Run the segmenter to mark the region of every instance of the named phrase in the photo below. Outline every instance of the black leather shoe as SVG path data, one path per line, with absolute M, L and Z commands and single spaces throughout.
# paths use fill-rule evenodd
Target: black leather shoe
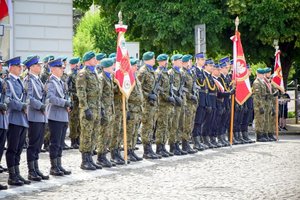
M 209 138 L 209 136 L 204 136 L 204 144 L 208 146 L 208 148 L 216 148 L 216 146 L 212 144 Z
M 110 161 L 115 163 L 117 165 L 124 165 L 125 163 L 125 161 L 124 161 L 120 159 L 119 160 L 117 149 L 112 149 L 110 153 L 111 153 L 111 160 Z
M 190 146 L 189 142 L 186 140 L 182 140 L 182 150 L 188 153 L 189 154 L 193 154 L 198 152 L 198 150 L 196 149 L 192 149 Z
M 64 176 L 64 172 L 63 172 L 58 168 L 57 163 L 57 159 L 55 158 L 56 159 L 51 159 L 50 162 L 51 162 L 50 175 L 57 176 Z
M 158 157 L 154 155 L 156 155 L 157 154 L 153 154 L 150 149 L 151 145 L 152 144 L 144 144 L 143 147 L 144 147 L 144 151 L 143 158 L 148 159 L 158 159 Z
M 28 179 L 34 181 L 40 181 L 43 179 L 36 173 L 34 165 L 34 161 L 31 161 L 27 163 L 28 167 Z
M 24 184 L 24 182 L 20 180 L 16 174 L 15 169 L 15 167 L 11 167 L 9 168 L 8 169 L 9 174 L 8 181 L 8 185 L 19 186 L 25 185 Z
M 193 137 L 192 139 L 193 143 L 193 149 L 195 149 L 199 151 L 201 151 L 205 150 L 204 146 L 200 143 L 200 138 L 198 135 L 197 137 Z
M 43 179 L 41 180 L 48 180 L 49 178 L 49 176 L 47 175 L 45 175 L 40 171 L 38 163 L 38 160 L 35 160 L 34 163 L 35 170 L 38 175 Z
M 96 167 L 92 165 L 90 161 L 89 160 L 89 153 L 87 152 L 83 153 L 82 154 L 82 160 L 80 168 L 84 170 L 96 170 Z
M 7 190 L 9 188 L 5 185 L 0 184 L 0 190 Z
M 268 142 L 268 141 L 264 136 L 262 133 L 257 133 L 257 142 Z
M 174 156 L 174 154 L 173 153 L 166 150 L 165 145 L 166 144 L 162 144 L 162 148 L 164 152 L 170 156 Z
M 179 145 L 179 142 L 176 142 L 175 145 L 175 147 L 177 150 L 178 151 L 182 154 L 180 155 L 187 155 L 188 153 L 187 152 L 182 150 Z
M 276 138 L 275 138 L 273 133 L 268 133 L 268 137 L 270 141 L 276 141 Z
M 144 159 L 140 157 L 134 152 L 136 151 L 132 150 L 132 155 L 137 159 L 135 160 L 140 161 Z
M 97 164 L 93 161 L 92 154 L 93 153 L 89 153 L 89 162 L 97 169 L 102 169 L 102 166 Z
M 71 173 L 71 171 L 67 170 L 62 167 L 61 157 L 58 157 L 57 160 L 57 166 L 60 170 L 61 171 L 65 174 L 63 175 L 70 175 Z
M 137 162 L 137 159 L 133 156 L 132 151 L 132 149 L 128 149 L 127 152 L 128 160 L 130 160 L 132 162 Z
M 15 172 L 19 180 L 20 180 L 25 184 L 30 184 L 31 182 L 31 181 L 24 179 L 20 174 L 19 166 L 17 166 L 19 165 L 15 166 Z
M 106 158 L 106 153 L 102 153 L 104 154 L 98 154 L 97 159 L 97 164 L 103 166 L 101 167 L 110 168 L 112 167 L 112 163 Z
M 175 155 L 180 156 L 181 155 L 181 151 L 179 151 L 176 147 L 175 143 L 170 143 L 170 152 L 174 154 Z
M 170 155 L 165 152 L 164 151 L 162 146 L 164 145 L 160 144 L 156 144 L 156 154 L 157 154 L 163 157 L 170 157 L 168 156 Z

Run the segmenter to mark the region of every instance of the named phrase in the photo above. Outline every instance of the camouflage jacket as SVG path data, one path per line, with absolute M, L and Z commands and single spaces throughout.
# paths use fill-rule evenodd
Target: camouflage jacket
M 159 94 L 159 102 L 165 105 L 165 103 L 168 103 L 169 105 L 169 101 L 168 99 L 170 96 L 171 95 L 170 92 L 171 87 L 170 82 L 170 77 L 167 70 L 159 67 L 156 71 L 157 76 L 161 76 L 160 86 L 162 89 L 162 90 Z
M 143 95 L 140 81 L 136 78 L 135 79 L 135 86 L 132 91 L 128 100 L 127 99 L 128 106 L 128 110 L 131 112 L 141 112 L 143 109 Z
M 68 91 L 72 99 L 76 99 L 77 97 L 76 85 L 77 71 L 75 70 L 71 70 L 71 72 L 68 76 L 67 83 L 68 87 Z
M 96 74 L 89 70 L 89 69 L 85 67 L 81 70 L 80 70 L 76 79 L 76 86 L 77 94 L 79 101 L 79 108 L 85 110 L 89 108 L 94 109 L 99 109 L 100 107 L 100 102 L 99 100 L 101 96 L 101 83 L 99 79 Z
M 51 74 L 49 70 L 48 72 L 48 65 L 44 65 L 43 67 L 43 71 L 40 78 L 43 84 L 45 84 L 48 80 Z
M 253 93 L 254 103 L 254 107 L 257 108 L 264 107 L 265 97 L 267 93 L 266 92 L 266 87 L 263 79 L 258 78 L 257 77 L 253 83 Z
M 105 110 L 104 111 L 109 107 L 111 107 L 114 114 L 114 89 L 113 76 L 111 73 L 111 78 L 107 77 L 107 76 L 104 71 L 98 76 L 100 77 L 101 85 L 101 89 L 102 93 L 101 98 L 101 110 Z
M 140 82 L 141 83 L 141 87 L 144 98 L 144 100 L 148 99 L 148 95 L 151 93 L 154 88 L 155 83 L 156 79 L 155 76 L 155 72 L 154 70 L 150 70 L 145 64 L 144 66 L 142 66 L 138 72 L 137 77 L 137 78 Z

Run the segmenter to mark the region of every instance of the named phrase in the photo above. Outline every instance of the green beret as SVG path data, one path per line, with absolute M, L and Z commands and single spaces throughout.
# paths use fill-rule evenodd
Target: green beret
M 156 60 L 159 61 L 165 61 L 169 59 L 167 58 L 169 58 L 167 54 L 161 54 L 157 56 Z
M 78 57 L 74 57 L 69 60 L 69 64 L 78 64 L 80 62 L 80 58 Z
M 134 58 L 131 58 L 130 61 L 131 65 L 133 65 L 137 64 L 137 62 L 138 60 Z
M 83 60 L 83 62 L 87 61 L 93 58 L 94 56 L 95 58 L 95 53 L 93 51 L 89 51 L 85 53 L 82 60 Z
M 109 56 L 109 58 L 111 58 L 116 57 L 116 53 L 111 53 Z
M 149 52 L 145 52 L 143 55 L 143 60 L 145 61 L 153 59 L 155 55 L 154 52 L 147 51 Z
M 266 73 L 268 73 L 272 71 L 272 69 L 268 67 L 267 67 L 263 69 L 265 72 Z
M 265 70 L 261 68 L 258 68 L 256 72 L 259 74 L 264 74 L 265 72 Z
M 96 60 L 100 61 L 101 60 L 104 58 L 105 58 L 108 56 L 104 53 L 99 53 L 97 54 L 96 55 Z
M 173 61 L 175 61 L 182 58 L 183 55 L 181 54 L 176 54 L 172 56 L 171 59 Z
M 114 63 L 114 59 L 112 58 L 105 58 L 101 60 L 101 66 L 102 68 L 106 68 L 111 67 Z
M 53 55 L 50 55 L 46 56 L 43 60 L 43 62 L 48 62 L 54 60 L 54 56 Z
M 182 56 L 182 62 L 187 62 L 192 59 L 193 56 L 189 54 Z

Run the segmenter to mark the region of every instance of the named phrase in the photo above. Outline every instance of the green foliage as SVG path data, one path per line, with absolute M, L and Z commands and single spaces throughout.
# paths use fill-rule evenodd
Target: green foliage
M 114 27 L 109 24 L 104 18 L 100 17 L 100 11 L 93 12 L 87 12 L 80 22 L 77 27 L 76 33 L 73 39 L 74 51 L 74 55 L 78 56 L 82 56 L 86 51 L 93 50 L 97 52 L 104 52 L 109 53 L 115 51 L 116 47 L 116 38 L 117 36 L 114 30 Z
M 295 118 L 295 112 L 294 111 L 290 111 L 289 113 L 288 111 L 288 118 Z

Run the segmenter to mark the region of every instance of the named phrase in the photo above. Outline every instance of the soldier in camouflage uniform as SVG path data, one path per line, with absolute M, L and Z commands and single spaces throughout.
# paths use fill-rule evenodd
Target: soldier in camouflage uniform
M 135 75 L 135 87 L 134 87 L 128 100 L 127 101 L 127 107 L 128 105 L 127 112 L 127 135 L 128 155 L 129 159 L 134 162 L 143 160 L 144 159 L 138 156 L 137 156 L 135 152 L 134 152 L 137 140 L 138 134 L 138 130 L 140 126 L 143 109 L 143 94 L 141 89 L 141 85 L 139 81 Z M 134 72 L 134 74 L 137 70 L 137 60 L 133 58 L 131 60 L 130 58 L 131 65 Z
M 97 55 L 96 53 L 96 58 L 97 62 L 96 69 L 98 75 L 100 75 L 102 71 L 101 62 L 101 60 L 107 57 L 108 56 L 104 53 L 98 53 Z
M 278 97 L 278 91 L 271 83 L 271 68 L 264 68 L 265 72 L 265 80 L 264 78 L 267 87 L 266 106 L 267 111 L 266 113 L 267 117 L 266 115 L 267 122 L 265 123 L 265 127 L 266 139 L 267 137 L 269 141 L 276 141 L 276 138 L 274 137 L 275 129 L 276 117 L 275 117 L 276 97 L 277 95 Z
M 193 128 L 195 115 L 197 107 L 198 100 L 197 95 L 196 88 L 194 88 L 194 83 L 196 84 L 191 70 L 189 69 L 192 65 L 192 56 L 190 55 L 184 55 L 182 58 L 182 70 L 181 68 L 182 77 L 184 80 L 184 87 L 186 90 L 183 94 L 183 109 L 181 110 L 180 121 L 180 128 L 182 131 L 182 150 L 185 151 L 190 154 L 194 154 L 195 153 L 199 151 L 190 147 L 189 142 Z
M 157 94 L 154 94 L 153 91 L 155 84 L 156 81 L 155 76 L 155 71 L 152 69 L 155 64 L 154 52 L 148 52 L 150 51 L 143 53 L 143 58 L 145 65 L 141 67 L 138 73 L 137 77 L 141 84 L 142 92 L 143 90 L 144 102 L 144 109 L 142 117 L 142 125 L 141 132 L 144 151 L 143 157 L 147 159 L 156 159 L 161 158 L 161 156 L 154 153 L 153 149 L 152 148 L 151 141 L 153 137 L 153 130 L 154 124 L 155 110 L 157 106 Z
M 77 96 L 76 87 L 76 79 L 79 67 L 80 62 L 80 58 L 78 57 L 74 57 L 69 60 L 70 68 L 71 68 L 71 72 L 68 77 L 67 83 L 70 96 L 73 108 L 70 114 L 70 123 L 69 121 L 70 134 L 69 136 L 71 140 L 71 147 L 75 149 L 79 149 L 80 126 L 79 119 L 79 101 Z
M 51 74 L 50 69 L 48 65 L 48 61 L 49 62 L 54 60 L 54 56 L 52 55 L 47 55 L 43 60 L 43 68 L 42 73 L 40 77 L 41 80 L 44 85 L 46 84 L 49 79 L 49 78 Z M 45 128 L 44 142 L 44 146 L 42 151 L 44 152 L 49 150 L 49 146 L 50 134 L 48 124 L 47 124 Z
M 174 111 L 175 99 L 172 94 L 174 93 L 171 90 L 170 79 L 167 68 L 169 56 L 165 54 L 160 54 L 156 59 L 159 65 L 156 71 L 158 81 L 159 79 L 160 81 L 160 86 L 162 91 L 160 91 L 159 96 L 158 113 L 158 117 L 156 129 L 156 153 L 162 156 L 162 157 L 166 157 L 173 156 L 174 154 L 166 150 L 165 146 L 168 140 L 169 136 L 169 131 L 171 127 L 169 127 L 169 119 Z
M 182 65 L 182 54 L 176 54 L 171 57 L 171 58 L 173 66 L 169 71 L 169 75 L 172 76 L 173 81 L 171 81 L 173 86 L 174 94 L 176 101 L 176 105 L 174 110 L 173 117 L 169 119 L 171 121 L 170 128 L 170 136 L 169 140 L 170 148 L 170 152 L 174 153 L 174 155 L 185 155 L 188 153 L 187 152 L 180 149 L 179 144 L 179 143 L 182 138 L 182 130 L 179 129 L 180 118 L 180 114 L 183 107 L 183 101 L 182 97 L 179 93 L 180 86 L 183 86 L 182 79 L 181 69 Z
M 112 163 L 106 158 L 107 150 L 110 144 L 112 135 L 115 115 L 114 100 L 114 94 L 113 89 L 114 85 L 113 81 L 114 77 L 113 78 L 114 68 L 114 60 L 110 58 L 104 58 L 101 62 L 101 66 L 103 70 L 99 76 L 102 94 L 100 99 L 101 103 L 101 130 L 97 140 L 97 163 L 105 167 L 109 168 L 116 165 Z
M 95 53 L 91 51 L 85 53 L 83 57 L 84 67 L 83 69 L 79 71 L 76 81 L 76 86 L 77 94 L 79 102 L 79 112 L 81 132 L 80 137 L 80 145 L 79 149 L 82 155 L 81 169 L 88 170 L 92 170 L 101 169 L 102 167 L 94 162 L 92 158 L 92 153 L 95 148 L 95 142 L 100 132 L 100 109 L 100 101 L 99 101 L 101 93 L 100 86 L 100 81 L 97 76 L 95 70 L 96 62 Z
M 266 142 L 268 141 L 265 136 L 264 132 L 264 128 L 265 118 L 264 113 L 266 112 L 265 108 L 265 104 L 266 88 L 264 81 L 264 70 L 258 67 L 257 72 L 257 76 L 254 82 L 253 83 L 253 94 L 254 106 L 255 126 L 255 130 L 258 142 Z

